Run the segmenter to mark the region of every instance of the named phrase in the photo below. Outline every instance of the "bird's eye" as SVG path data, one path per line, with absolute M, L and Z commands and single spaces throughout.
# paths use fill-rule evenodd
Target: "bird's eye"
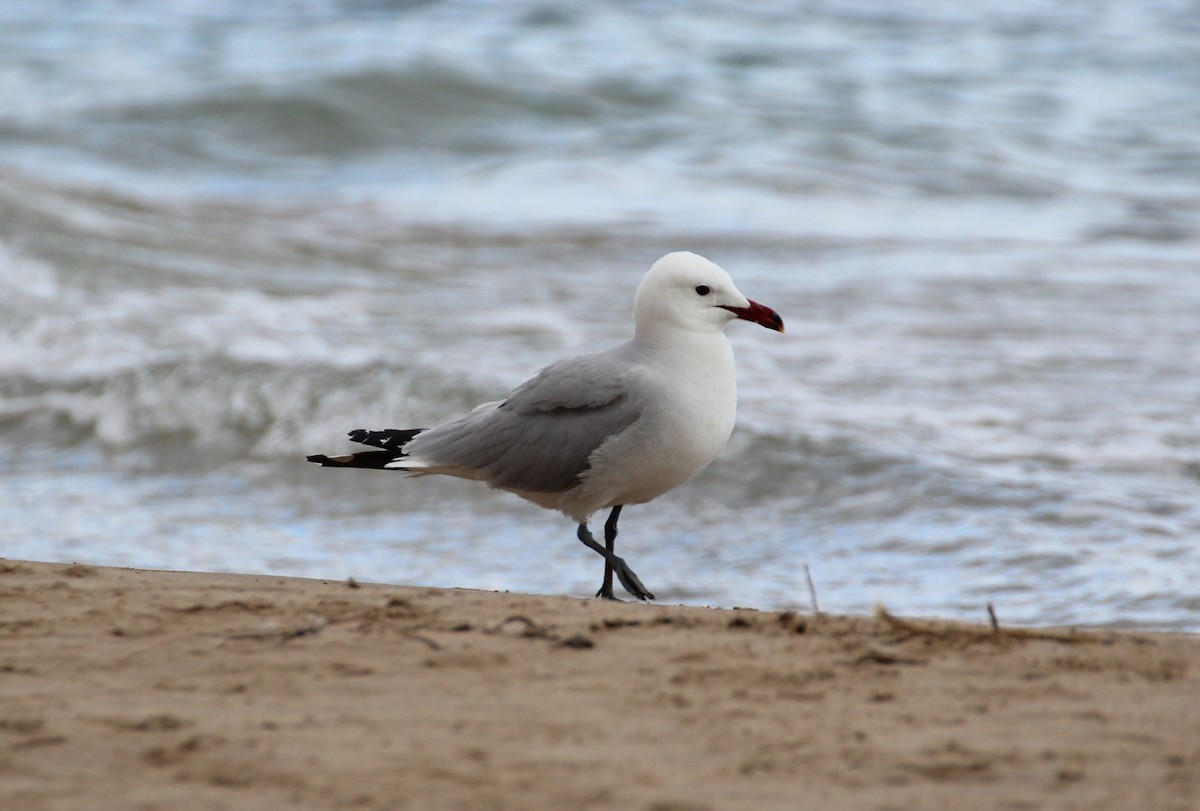
M 706 296 L 711 292 L 711 288 L 706 285 L 698 285 L 695 289 L 696 293 L 701 296 Z

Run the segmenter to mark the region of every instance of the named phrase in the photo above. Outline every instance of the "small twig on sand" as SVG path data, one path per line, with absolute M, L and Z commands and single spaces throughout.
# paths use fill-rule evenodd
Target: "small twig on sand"
M 548 629 L 536 623 L 523 615 L 513 615 L 508 617 L 493 627 L 485 630 L 485 633 L 492 634 L 499 634 L 509 623 L 520 623 L 526 627 L 522 635 L 527 637 L 542 638 L 553 638 Z
M 925 665 L 929 663 L 927 659 L 901 656 L 894 653 L 882 651 L 870 647 L 867 652 L 857 658 L 853 663 L 857 665 L 870 663 L 886 665 L 904 664 L 909 665 Z
M 999 634 L 1001 629 L 993 605 L 990 601 L 987 604 L 987 612 L 989 616 L 992 628 L 994 633 Z
M 314 614 L 304 618 L 305 622 L 288 629 L 281 630 L 275 629 L 227 635 L 226 639 L 237 640 L 275 640 L 281 645 L 293 639 L 314 635 L 324 629 L 328 624 L 328 619 L 321 615 Z
M 979 640 L 1002 638 L 1040 640 L 1068 643 L 1098 642 L 1102 640 L 1100 636 L 1069 631 L 1064 632 L 1021 628 L 1000 628 L 997 622 L 992 628 L 956 622 L 944 622 L 924 623 L 903 619 L 892 615 L 883 605 L 876 605 L 876 617 L 895 629 L 912 635 L 927 636 L 944 639 L 956 639 Z
M 508 624 L 518 623 L 524 626 L 523 637 L 528 638 L 545 639 L 555 643 L 558 648 L 589 649 L 595 647 L 595 642 L 582 634 L 576 634 L 563 640 L 560 635 L 522 615 L 512 615 L 491 628 L 484 629 L 484 633 L 491 634 L 500 634 Z
M 816 590 L 809 566 L 805 562 L 804 567 L 809 592 L 815 616 L 820 616 L 821 614 L 819 607 Z
M 432 639 L 409 630 L 403 633 L 404 638 L 423 643 L 433 650 L 440 650 L 442 646 Z

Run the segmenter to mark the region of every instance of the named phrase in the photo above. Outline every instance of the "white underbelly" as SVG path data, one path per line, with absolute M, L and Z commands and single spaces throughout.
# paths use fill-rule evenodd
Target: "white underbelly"
M 601 448 L 594 457 L 581 486 L 564 498 L 560 509 L 573 516 L 620 504 L 644 503 L 658 497 L 695 477 L 711 462 L 726 443 L 732 431 L 736 415 L 736 397 L 731 385 L 714 385 L 710 379 L 694 380 L 690 391 L 679 388 L 662 394 L 639 422 Z

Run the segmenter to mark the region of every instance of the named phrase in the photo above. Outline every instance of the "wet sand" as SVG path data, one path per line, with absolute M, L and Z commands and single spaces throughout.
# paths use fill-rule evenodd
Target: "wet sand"
M 1034 631 L 890 617 L 852 617 L 607 603 L 596 600 L 240 575 L 163 572 L 0 560 L 0 809 L 634 809 L 638 811 L 700 811 L 704 809 L 1194 809 L 1200 807 L 1200 638 L 1155 633 Z

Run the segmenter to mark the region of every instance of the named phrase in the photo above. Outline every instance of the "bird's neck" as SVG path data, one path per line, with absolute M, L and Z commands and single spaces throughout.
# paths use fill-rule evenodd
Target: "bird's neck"
M 716 352 L 729 347 L 729 343 L 723 331 L 708 329 L 693 329 L 656 323 L 647 325 L 642 324 L 636 325 L 633 343 L 645 351 L 670 353 L 681 352 L 700 354 L 707 352 Z
M 710 374 L 733 375 L 733 357 L 732 348 L 723 332 L 676 329 L 637 329 L 633 343 L 642 354 L 656 365 L 666 368 L 688 369 L 707 368 Z

